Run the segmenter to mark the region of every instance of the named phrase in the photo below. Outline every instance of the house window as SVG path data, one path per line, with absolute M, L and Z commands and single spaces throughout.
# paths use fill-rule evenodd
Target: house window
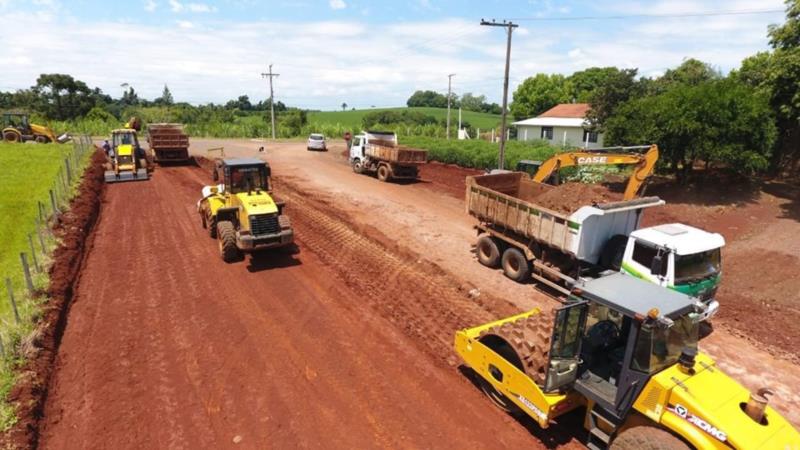
M 596 131 L 584 130 L 583 135 L 583 142 L 596 143 L 597 143 L 598 139 L 598 134 Z
M 552 140 L 553 138 L 553 127 L 542 127 L 541 130 L 541 138 L 547 140 Z

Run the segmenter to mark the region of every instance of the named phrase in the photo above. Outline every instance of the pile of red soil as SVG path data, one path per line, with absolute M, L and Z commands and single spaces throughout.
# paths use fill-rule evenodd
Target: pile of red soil
M 571 182 L 556 186 L 537 196 L 532 202 L 559 213 L 570 214 L 574 212 L 582 206 L 620 201 L 623 199 L 623 194 L 618 192 L 611 191 L 608 187 L 598 184 L 590 184 Z
M 444 192 L 451 196 L 461 199 L 465 198 L 465 191 L 466 187 L 465 180 L 467 176 L 480 175 L 484 173 L 483 171 L 474 169 L 459 167 L 461 166 L 446 164 L 433 161 L 419 166 L 419 176 L 422 181 L 430 183 L 430 187 Z
M 28 360 L 18 372 L 18 380 L 8 399 L 16 408 L 18 423 L 0 438 L 0 448 L 36 448 L 38 441 L 38 424 L 42 414 L 54 361 L 66 322 L 67 312 L 73 296 L 73 290 L 82 262 L 87 239 L 97 220 L 104 185 L 103 166 L 106 158 L 102 150 L 96 150 L 81 182 L 78 194 L 71 203 L 69 211 L 60 216 L 54 229 L 61 242 L 53 255 L 53 263 L 49 270 L 50 284 L 47 290 L 48 302 L 43 308 L 42 318 L 27 350 Z

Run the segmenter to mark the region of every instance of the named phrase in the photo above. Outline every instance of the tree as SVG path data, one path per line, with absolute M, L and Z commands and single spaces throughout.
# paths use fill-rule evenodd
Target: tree
M 608 119 L 614 115 L 617 106 L 633 98 L 640 97 L 643 93 L 643 85 L 636 80 L 638 69 L 623 69 L 609 75 L 595 90 L 589 97 L 589 101 L 591 108 L 587 114 L 587 117 L 594 127 L 602 130 L 605 123 Z
M 447 98 L 445 95 L 429 90 L 423 91 L 417 90 L 407 101 L 407 107 L 426 107 L 447 108 Z
M 47 118 L 58 120 L 68 120 L 83 116 L 93 107 L 95 103 L 92 92 L 84 82 L 74 79 L 71 75 L 59 74 L 43 74 L 38 77 L 36 84 L 32 89 L 37 98 L 37 110 L 41 111 Z
M 709 80 L 696 84 L 677 83 L 660 93 L 632 99 L 619 105 L 614 114 L 605 123 L 607 143 L 611 145 L 633 145 L 656 142 L 661 150 L 662 158 L 683 183 L 687 180 L 696 162 L 703 161 L 709 164 L 721 163 L 745 174 L 766 169 L 776 136 L 776 130 L 771 110 L 765 96 L 733 77 L 729 78 Z
M 167 85 L 165 84 L 160 98 L 156 99 L 154 103 L 161 105 L 166 105 L 168 106 L 173 105 L 174 102 L 173 97 Z
M 570 99 L 580 103 L 587 103 L 596 90 L 601 86 L 605 84 L 608 79 L 618 74 L 620 69 L 614 67 L 593 67 L 574 73 L 567 78 L 568 88 L 568 95 Z
M 137 93 L 131 85 L 127 90 L 123 92 L 123 95 L 120 101 L 121 105 L 126 106 L 135 106 L 139 104 L 140 100 Z
M 663 76 L 658 79 L 658 83 L 663 86 L 667 86 L 678 83 L 680 84 L 697 85 L 707 81 L 722 78 L 721 74 L 710 65 L 694 58 L 688 58 L 683 61 L 681 65 L 674 69 L 668 69 Z
M 343 102 L 341 105 L 343 113 L 346 110 L 347 106 L 348 106 L 346 102 Z
M 481 111 L 483 106 L 486 102 L 486 95 L 474 95 L 468 92 L 462 95 L 460 99 L 460 103 L 461 107 L 465 110 L 472 111 Z
M 511 112 L 516 119 L 522 119 L 536 116 L 558 104 L 570 101 L 566 80 L 566 78 L 562 75 L 557 74 L 551 75 L 540 73 L 523 81 L 517 88 L 513 94 L 513 100 L 510 109 Z

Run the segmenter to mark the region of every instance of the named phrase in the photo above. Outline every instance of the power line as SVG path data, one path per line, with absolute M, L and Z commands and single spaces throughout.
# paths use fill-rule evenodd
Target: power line
M 763 14 L 782 13 L 786 11 L 779 9 L 763 9 L 761 10 L 740 10 L 718 11 L 710 11 L 691 13 L 665 13 L 661 14 L 655 13 L 650 14 L 646 13 L 640 14 L 597 16 L 550 17 L 525 17 L 511 18 L 506 20 L 519 21 L 536 21 L 540 22 L 553 21 L 576 21 L 599 20 L 617 20 L 641 18 L 681 18 L 700 17 L 721 16 L 744 15 L 754 15 Z

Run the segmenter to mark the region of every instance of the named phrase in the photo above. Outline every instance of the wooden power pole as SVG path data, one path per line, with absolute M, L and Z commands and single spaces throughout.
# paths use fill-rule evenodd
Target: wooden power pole
M 273 78 L 280 75 L 272 72 L 272 64 L 269 64 L 269 73 L 261 73 L 262 78 L 269 78 L 270 92 L 270 104 L 271 120 L 272 140 L 276 139 L 275 123 L 274 104 Z
M 494 19 L 491 22 L 481 19 L 481 26 L 488 26 L 503 27 L 507 28 L 507 43 L 504 80 L 502 107 L 501 127 L 498 168 L 504 170 L 505 158 L 505 147 L 507 132 L 507 102 L 509 78 L 510 57 L 512 32 L 518 25 L 511 22 L 507 22 L 497 23 Z

